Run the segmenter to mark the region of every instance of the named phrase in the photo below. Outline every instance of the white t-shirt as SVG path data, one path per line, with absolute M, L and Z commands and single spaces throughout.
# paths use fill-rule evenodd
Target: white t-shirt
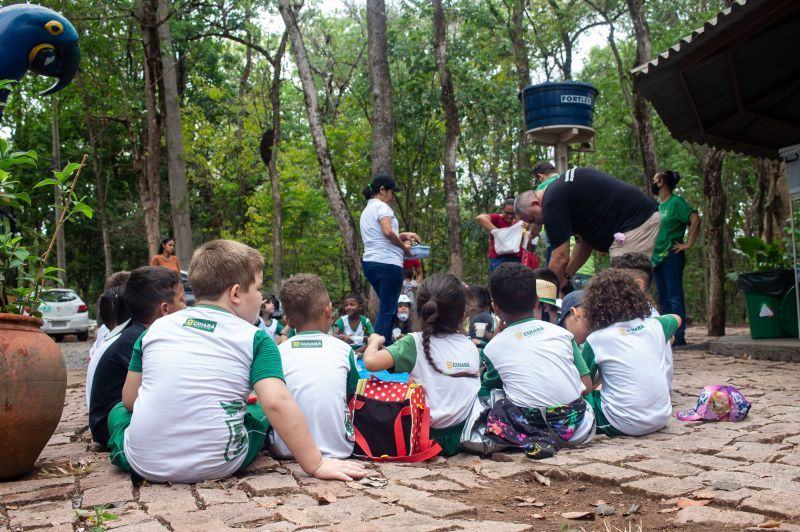
M 253 385 L 262 378 L 282 378 L 280 354 L 273 340 L 253 325 L 222 309 L 199 305 L 159 318 L 140 338 L 134 348 L 129 370 L 142 372 L 142 383 L 135 403 L 131 422 L 125 434 L 124 449 L 127 460 L 136 472 L 150 481 L 192 483 L 229 476 L 239 469 L 246 457 L 248 449 L 247 429 L 244 424 L 245 406 Z
M 355 392 L 359 377 L 353 350 L 347 343 L 321 332 L 301 332 L 279 346 L 286 384 L 293 398 L 303 412 L 313 439 L 325 457 L 342 459 L 351 456 L 354 446 L 354 433 L 347 405 L 348 398 Z M 291 453 L 281 438 L 273 430 L 270 434 L 270 449 L 274 456 L 291 459 Z
M 478 377 L 480 363 L 478 350 L 466 336 L 459 334 L 430 337 L 430 350 L 431 358 L 444 375 L 432 367 L 424 352 L 421 332 L 415 332 L 407 335 L 387 348 L 395 362 L 393 373 L 409 372 L 411 381 L 422 385 L 425 389 L 426 401 L 431 413 L 431 428 L 440 429 L 455 426 L 465 421 L 473 404 L 480 386 L 480 381 Z M 454 377 L 450 375 L 463 372 L 473 373 L 476 377 Z
M 90 348 L 89 353 L 89 360 L 93 357 L 105 337 L 109 332 L 108 328 L 104 323 L 96 330 L 96 336 L 95 340 Z
M 672 412 L 664 346 L 677 328 L 677 322 L 672 317 L 658 317 L 622 322 L 590 334 L 584 347 L 592 350 L 601 375 L 602 387 L 600 391 L 602 411 L 613 427 L 626 434 L 636 436 L 651 433 L 664 427 Z
M 394 244 L 384 235 L 380 225 L 380 220 L 386 217 L 390 217 L 392 230 L 399 235 L 399 225 L 393 211 L 389 205 L 378 199 L 369 200 L 360 217 L 360 230 L 364 248 L 363 261 L 394 265 L 402 267 L 404 254 L 402 249 Z
M 110 345 L 118 338 L 120 334 L 126 327 L 130 321 L 130 318 L 110 331 L 107 331 L 98 344 L 97 340 L 91 349 L 95 350 L 93 354 L 90 353 L 90 360 L 87 368 L 86 387 L 86 400 L 87 408 L 90 408 L 90 398 L 93 381 L 95 373 L 103 354 Z
M 522 408 L 538 408 L 571 403 L 580 397 L 585 387 L 581 381 L 579 372 L 575 364 L 575 353 L 573 345 L 573 335 L 565 329 L 550 323 L 531 318 L 513 323 L 491 339 L 484 349 L 484 355 L 498 373 L 507 399 L 513 404 Z M 594 415 L 591 408 L 587 408 L 581 425 L 569 441 L 581 444 L 591 434 L 594 423 Z

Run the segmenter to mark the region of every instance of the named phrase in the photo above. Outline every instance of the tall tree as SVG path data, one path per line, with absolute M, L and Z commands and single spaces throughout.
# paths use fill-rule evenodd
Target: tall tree
M 159 42 L 162 78 L 160 85 L 165 117 L 165 129 L 167 152 L 167 165 L 169 182 L 171 217 L 178 259 L 186 267 L 190 264 L 193 249 L 189 199 L 186 181 L 186 168 L 184 154 L 183 133 L 178 90 L 176 64 L 173 50 L 169 19 L 170 0 L 158 0 L 157 11 L 157 34 Z
M 640 92 L 634 77 L 633 88 L 634 115 L 639 135 L 639 142 L 642 158 L 644 174 L 642 178 L 642 187 L 647 190 L 652 178 L 658 170 L 658 160 L 656 151 L 654 131 L 648 102 Z M 630 17 L 633 25 L 636 42 L 636 65 L 641 65 L 650 61 L 652 54 L 651 36 L 649 26 L 645 15 L 644 0 L 627 0 Z
M 318 160 L 321 180 L 333 214 L 342 235 L 349 281 L 352 290 L 362 294 L 361 264 L 358 239 L 353 218 L 344 200 L 335 174 L 335 170 L 325 134 L 318 103 L 316 87 L 313 79 L 309 60 L 297 20 L 297 8 L 290 5 L 288 0 L 279 0 L 279 9 L 288 33 L 302 85 L 309 125 Z
M 373 177 L 380 174 L 393 175 L 394 116 L 392 101 L 392 91 L 388 57 L 387 28 L 387 19 L 386 8 L 384 0 L 366 0 L 368 43 L 368 61 L 371 86 L 372 108 L 372 131 L 371 168 Z
M 448 243 L 450 259 L 450 270 L 458 279 L 463 277 L 463 258 L 459 201 L 456 170 L 456 161 L 458 140 L 460 131 L 458 113 L 452 77 L 448 64 L 446 25 L 445 16 L 441 0 L 432 0 L 434 24 L 434 47 L 441 88 L 441 97 L 445 115 L 444 176 L 445 201 L 448 235 Z
M 706 260 L 708 276 L 707 315 L 707 330 L 709 336 L 724 336 L 726 312 L 725 297 L 725 226 L 726 194 L 722 184 L 722 168 L 725 155 L 724 151 L 716 148 L 710 148 L 705 155 L 702 168 L 703 182 L 703 194 L 706 201 L 705 224 L 705 238 Z

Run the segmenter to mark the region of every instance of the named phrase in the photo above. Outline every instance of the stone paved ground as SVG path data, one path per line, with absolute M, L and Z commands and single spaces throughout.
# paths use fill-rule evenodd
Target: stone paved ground
M 61 423 L 30 475 L 18 481 L 0 483 L 0 526 L 13 530 L 52 527 L 59 530 L 74 530 L 83 526 L 73 509 L 109 504 L 120 519 L 106 523 L 109 529 L 121 531 L 178 531 L 252 528 L 265 530 L 327 529 L 368 530 L 560 530 L 565 522 L 579 530 L 624 530 L 676 527 L 688 530 L 756 528 L 770 519 L 781 530 L 800 530 L 800 499 L 800 368 L 798 364 L 730 359 L 687 350 L 676 352 L 673 402 L 677 408 L 691 405 L 704 384 L 735 383 L 754 404 L 745 422 L 710 424 L 671 422 L 664 430 L 646 437 L 609 439 L 600 436 L 587 448 L 561 451 L 554 459 L 535 462 L 518 455 L 495 455 L 494 460 L 465 455 L 414 466 L 389 464 L 373 467 L 367 481 L 346 484 L 315 481 L 305 476 L 294 463 L 279 463 L 263 455 L 239 477 L 196 485 L 132 485 L 129 477 L 112 468 L 106 453 L 97 451 L 89 441 L 82 384 L 73 377 Z M 561 512 L 594 510 L 590 503 L 600 498 L 614 503 L 617 509 L 616 521 L 568 521 Z M 627 521 L 620 515 L 632 501 L 641 503 L 643 509 Z M 678 498 L 711 501 L 706 505 L 677 509 Z

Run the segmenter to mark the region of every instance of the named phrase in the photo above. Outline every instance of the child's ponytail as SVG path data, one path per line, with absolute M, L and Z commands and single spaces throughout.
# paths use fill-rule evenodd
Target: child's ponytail
M 479 374 L 471 372 L 446 373 L 438 367 L 431 356 L 430 347 L 431 336 L 438 334 L 453 334 L 458 332 L 464 315 L 465 307 L 465 291 L 460 281 L 451 274 L 434 274 L 423 282 L 418 295 L 417 306 L 417 311 L 422 332 L 422 344 L 424 353 L 429 364 L 434 370 L 441 374 L 453 377 L 468 377 L 477 378 Z

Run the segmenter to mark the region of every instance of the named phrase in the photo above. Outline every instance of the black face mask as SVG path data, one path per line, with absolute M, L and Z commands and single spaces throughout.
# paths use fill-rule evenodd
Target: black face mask
M 661 187 L 656 183 L 652 183 L 651 186 L 651 191 L 653 195 L 658 195 L 659 191 Z

